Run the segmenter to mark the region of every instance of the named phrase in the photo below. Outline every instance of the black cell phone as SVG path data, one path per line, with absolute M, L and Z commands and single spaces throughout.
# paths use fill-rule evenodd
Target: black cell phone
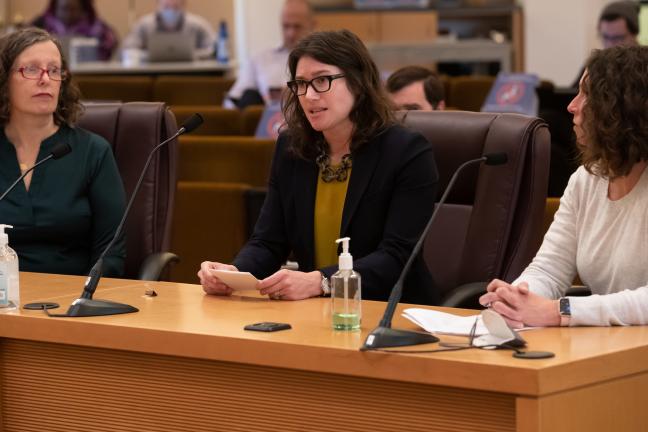
M 245 326 L 244 329 L 247 330 L 254 331 L 271 332 L 283 330 L 287 330 L 292 328 L 290 324 L 285 323 L 269 322 L 260 322 L 258 323 L 250 324 Z

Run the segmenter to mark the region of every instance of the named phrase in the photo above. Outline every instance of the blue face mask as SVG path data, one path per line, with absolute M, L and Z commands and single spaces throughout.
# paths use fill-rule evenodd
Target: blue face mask
M 171 8 L 165 8 L 160 11 L 159 14 L 162 21 L 165 26 L 171 28 L 177 26 L 182 16 L 182 12 L 178 10 Z

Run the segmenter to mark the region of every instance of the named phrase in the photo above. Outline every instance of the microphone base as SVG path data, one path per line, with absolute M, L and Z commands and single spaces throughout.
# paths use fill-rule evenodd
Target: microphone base
M 138 312 L 139 310 L 132 306 L 125 304 L 110 301 L 79 298 L 72 303 L 65 316 L 72 317 L 80 317 L 99 316 L 123 314 Z
M 379 326 L 372 331 L 368 336 L 364 344 L 360 350 L 365 351 L 380 348 L 396 347 L 416 345 L 438 342 L 440 339 L 428 333 L 404 330 L 400 330 Z

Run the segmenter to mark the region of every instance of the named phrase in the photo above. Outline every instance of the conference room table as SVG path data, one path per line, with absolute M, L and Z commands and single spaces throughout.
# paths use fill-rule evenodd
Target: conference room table
M 51 318 L 42 311 L 20 310 L 0 315 L 0 431 L 476 431 L 558 432 L 563 431 L 643 431 L 648 429 L 648 327 L 532 329 L 523 333 L 530 350 L 553 351 L 556 357 L 542 360 L 515 359 L 509 350 L 471 350 L 411 354 L 359 351 L 368 332 L 377 324 L 386 304 L 364 300 L 361 332 L 334 332 L 330 326 L 330 299 L 317 298 L 294 302 L 271 300 L 254 292 L 237 292 L 228 297 L 206 296 L 199 285 L 110 279 L 103 279 L 94 297 L 131 304 L 139 309 L 137 313 L 103 317 Z M 21 273 L 21 302 L 50 301 L 60 302 L 62 313 L 81 293 L 84 277 Z M 293 329 L 270 333 L 245 331 L 244 325 L 262 321 L 290 322 Z M 415 329 L 414 325 L 399 315 L 407 305 L 400 305 L 394 318 L 394 328 Z M 413 350 L 439 348 L 434 344 L 407 348 Z M 475 314 L 466 310 L 439 309 L 460 314 Z M 461 339 L 441 336 L 442 340 L 456 341 Z M 146 295 L 153 289 L 158 296 Z

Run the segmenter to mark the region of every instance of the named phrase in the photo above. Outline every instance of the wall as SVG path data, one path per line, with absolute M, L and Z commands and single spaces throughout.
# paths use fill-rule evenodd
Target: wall
M 525 22 L 525 68 L 527 72 L 537 74 L 543 79 L 548 79 L 560 86 L 568 86 L 575 80 L 590 51 L 601 46 L 597 36 L 596 26 L 601 9 L 611 0 L 525 0 L 521 2 L 524 8 Z
M 284 0 L 234 0 L 234 19 L 236 31 L 236 57 L 241 65 L 250 57 L 262 50 L 272 47 L 278 47 L 281 43 L 280 16 L 280 10 Z

